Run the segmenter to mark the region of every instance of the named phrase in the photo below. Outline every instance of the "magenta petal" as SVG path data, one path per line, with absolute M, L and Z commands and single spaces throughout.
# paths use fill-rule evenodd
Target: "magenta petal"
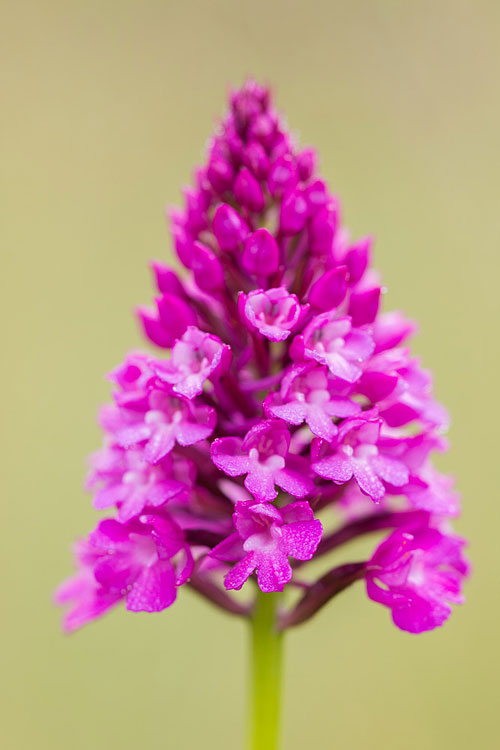
M 368 462 L 363 460 L 355 459 L 353 463 L 354 475 L 357 482 L 361 490 L 375 501 L 382 499 L 386 491 L 384 486 L 373 470 Z
M 278 493 L 275 488 L 275 475 L 272 470 L 259 464 L 254 464 L 249 467 L 249 472 L 245 480 L 245 486 L 249 492 L 253 494 L 255 498 L 262 500 L 271 501 L 275 499 Z
M 95 509 L 100 510 L 108 508 L 123 500 L 125 489 L 121 483 L 113 486 L 104 488 L 100 490 L 94 495 L 93 506 Z
M 121 522 L 125 522 L 142 512 L 145 504 L 145 493 L 142 491 L 136 491 L 129 494 L 119 509 L 118 514 L 118 518 Z
M 242 266 L 249 274 L 260 276 L 268 276 L 277 270 L 279 263 L 279 249 L 275 239 L 267 229 L 261 228 L 252 234 L 247 238 L 242 256 Z
M 341 354 L 337 352 L 333 352 L 322 356 L 316 356 L 315 358 L 319 361 L 325 363 L 328 367 L 331 373 L 340 379 L 352 384 L 357 381 L 361 375 L 361 370 L 358 366 L 351 363 Z
M 240 559 L 244 553 L 242 541 L 238 533 L 234 532 L 213 548 L 210 553 L 210 556 L 222 561 L 235 561 Z
M 365 330 L 353 329 L 346 338 L 346 342 L 343 350 L 345 354 L 357 359 L 359 361 L 363 361 L 370 357 L 374 349 L 374 344 L 370 335 Z
M 144 457 L 146 461 L 152 464 L 156 464 L 171 451 L 175 443 L 175 427 L 172 425 L 160 425 L 153 433 L 144 450 Z
M 347 269 L 344 265 L 337 268 L 328 270 L 325 274 L 321 275 L 318 280 L 314 283 L 308 295 L 308 299 L 313 308 L 323 311 L 327 311 L 337 307 L 344 298 L 347 290 L 347 281 L 346 283 Z
M 382 372 L 365 372 L 362 376 L 359 385 L 359 391 L 368 397 L 373 404 L 388 397 L 394 390 L 398 382 L 398 376 Z
M 244 557 L 228 572 L 224 578 L 224 584 L 226 589 L 230 590 L 232 589 L 239 590 L 251 574 L 255 571 L 256 565 L 256 556 L 254 552 L 250 552 Z
M 257 579 L 259 587 L 263 592 L 273 592 L 282 591 L 284 587 L 292 578 L 292 569 L 285 555 L 277 554 L 259 556 L 259 563 L 257 571 Z
M 265 203 L 265 198 L 259 183 L 247 168 L 243 167 L 240 171 L 236 179 L 234 186 L 235 195 L 239 203 L 253 212 L 257 213 L 263 210 Z
M 312 469 L 323 478 L 331 480 L 338 484 L 342 484 L 350 480 L 353 475 L 353 466 L 352 459 L 340 454 L 326 457 L 319 460 L 312 464 Z
M 314 520 L 314 514 L 308 502 L 306 501 L 295 501 L 288 504 L 281 508 L 280 512 L 282 517 L 283 523 L 290 524 L 297 522 L 310 521 Z
M 359 326 L 372 323 L 375 319 L 379 308 L 381 291 L 379 287 L 352 294 L 349 303 L 348 312 L 351 317 L 354 326 Z
M 242 217 L 235 209 L 230 206 L 225 204 L 221 204 L 216 209 L 213 220 L 213 231 L 221 250 L 231 252 L 236 250 L 248 235 L 249 229 Z
M 309 407 L 307 414 L 307 423 L 313 434 L 330 442 L 334 438 L 338 431 L 338 429 L 333 422 L 331 417 L 326 413 L 324 409 L 318 406 L 313 405 Z
M 173 343 L 175 339 L 171 331 L 166 330 L 160 321 L 157 312 L 149 308 L 143 307 L 139 307 L 136 312 L 144 333 L 149 340 L 156 345 L 163 348 L 169 348 Z
M 289 524 L 282 529 L 282 535 L 287 554 L 299 560 L 310 560 L 313 556 L 321 539 L 323 530 L 321 522 L 317 520 Z
M 419 633 L 428 631 L 440 626 L 448 619 L 452 611 L 450 606 L 445 603 L 431 603 L 420 597 L 412 597 L 411 604 L 406 601 L 394 605 L 392 609 L 392 616 L 395 625 L 405 631 L 413 633 Z
M 291 402 L 279 405 L 268 404 L 268 410 L 274 416 L 294 425 L 299 425 L 303 423 L 306 417 L 308 409 L 304 403 L 298 402 Z
M 190 306 L 180 298 L 171 294 L 163 294 L 161 297 L 156 299 L 157 306 L 160 320 L 164 328 L 171 336 L 171 341 L 170 346 L 184 333 L 188 326 L 196 324 L 196 315 Z
M 377 474 L 380 477 L 386 482 L 396 487 L 400 487 L 404 485 L 408 482 L 409 475 L 408 468 L 401 462 L 382 455 L 372 456 L 370 463 L 371 466 Z
M 309 475 L 310 471 L 308 461 L 300 456 L 289 454 L 286 460 L 285 468 L 277 472 L 276 477 L 276 482 L 284 491 L 289 493 L 295 497 L 304 497 L 314 490 L 314 483 Z
M 148 439 L 151 434 L 151 430 L 149 426 L 142 423 L 124 428 L 117 432 L 116 436 L 118 444 L 124 448 L 128 448 L 144 441 Z
M 194 414 L 194 421 L 186 419 L 178 423 L 176 430 L 177 441 L 183 446 L 189 446 L 206 439 L 211 435 L 215 426 L 216 415 L 214 410 L 210 407 L 199 407 Z
M 224 272 L 220 261 L 212 250 L 200 242 L 195 242 L 193 245 L 193 253 L 191 265 L 196 283 L 200 289 L 206 292 L 214 292 L 223 287 L 224 283 Z
M 131 611 L 159 612 L 168 607 L 176 600 L 175 574 L 172 564 L 168 561 L 162 561 L 145 568 L 128 593 L 126 603 L 126 608 Z
M 247 454 L 241 452 L 242 439 L 237 438 L 219 438 L 212 443 L 211 450 L 211 456 L 214 463 L 219 469 L 230 476 L 238 476 L 247 472 L 249 468 L 249 460 Z

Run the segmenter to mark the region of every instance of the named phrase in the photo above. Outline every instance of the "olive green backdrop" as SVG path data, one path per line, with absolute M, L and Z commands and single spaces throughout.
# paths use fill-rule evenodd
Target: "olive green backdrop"
M 163 214 L 164 205 L 180 202 L 180 190 L 199 161 L 229 84 L 240 84 L 249 72 L 276 87 L 278 104 L 304 143 L 317 146 L 323 174 L 342 197 L 346 222 L 356 234 L 376 234 L 376 261 L 388 287 L 385 307 L 401 307 L 422 323 L 414 348 L 435 372 L 437 393 L 453 413 L 452 451 L 440 464 L 457 475 L 465 510 L 457 528 L 469 537 L 475 573 L 466 590 L 468 601 L 442 630 L 419 637 L 394 629 L 387 610 L 367 600 L 361 584 L 341 596 L 309 624 L 289 635 L 287 642 L 284 749 L 442 750 L 498 747 L 499 620 L 498 387 L 499 259 L 500 3 L 483 1 L 309 2 L 212 2 L 3 0 L 0 27 L 1 134 L 0 201 L 2 340 L 2 492 L 0 649 L 2 658 L 0 744 L 7 750 L 240 749 L 245 720 L 246 628 L 183 590 L 173 609 L 157 616 L 127 614 L 119 610 L 71 637 L 63 637 L 50 598 L 53 587 L 71 571 L 70 541 L 94 524 L 95 514 L 83 489 L 84 457 L 100 443 L 94 412 L 110 391 L 103 377 L 140 339 L 130 310 L 153 295 L 146 261 L 172 256 Z

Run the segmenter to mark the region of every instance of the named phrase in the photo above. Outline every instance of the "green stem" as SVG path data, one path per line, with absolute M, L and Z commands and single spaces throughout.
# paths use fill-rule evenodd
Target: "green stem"
M 249 750 L 278 750 L 281 682 L 282 634 L 277 631 L 277 611 L 280 595 L 275 593 L 262 593 L 259 589 L 254 611 L 251 620 L 252 651 L 251 660 L 251 681 L 250 685 L 251 701 L 249 733 Z

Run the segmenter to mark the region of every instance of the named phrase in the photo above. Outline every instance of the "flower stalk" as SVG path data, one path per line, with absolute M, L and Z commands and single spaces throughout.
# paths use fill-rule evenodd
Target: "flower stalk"
M 263 593 L 259 589 L 251 621 L 251 642 L 249 734 L 248 750 L 277 750 L 279 746 L 281 701 L 282 661 L 283 634 L 278 630 L 278 609 L 281 593 Z

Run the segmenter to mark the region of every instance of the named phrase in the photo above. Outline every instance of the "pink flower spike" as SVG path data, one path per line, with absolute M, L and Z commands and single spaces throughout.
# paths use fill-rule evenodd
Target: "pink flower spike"
M 313 359 L 319 363 L 326 365 L 334 376 L 349 383 L 354 383 L 359 379 L 362 373 L 361 364 L 371 356 L 374 346 L 370 334 L 363 330 L 352 329 L 350 317 L 336 317 L 334 311 L 318 315 L 307 325 L 302 336 L 292 344 L 292 356 L 300 358 Z
M 231 350 L 229 346 L 222 343 L 219 338 L 191 326 L 182 337 L 174 344 L 170 361 L 151 360 L 151 366 L 160 380 L 173 385 L 173 391 L 191 400 L 202 393 L 205 380 L 213 380 L 227 373 L 231 363 Z
M 258 585 L 263 592 L 282 591 L 284 587 L 292 578 L 292 569 L 288 561 L 288 556 L 301 560 L 311 560 L 322 537 L 322 526 L 320 520 L 315 520 L 312 510 L 307 502 L 294 502 L 279 510 L 268 503 L 238 503 L 233 518 L 238 535 L 242 542 L 243 555 L 239 561 L 225 577 L 224 581 L 226 589 L 239 589 L 253 572 L 257 572 Z M 223 559 L 227 559 L 226 545 L 221 549 Z M 211 554 L 218 559 L 219 548 L 215 547 Z
M 57 592 L 58 601 L 70 605 L 64 626 L 70 630 L 96 618 L 122 600 L 130 610 L 160 611 L 175 599 L 177 587 L 185 583 L 224 610 L 246 617 L 255 611 L 251 591 L 244 602 L 223 590 L 222 577 L 228 589 L 239 589 L 249 577 L 256 578 L 263 591 L 281 591 L 290 582 L 302 591 L 285 599 L 275 613 L 279 631 L 304 622 L 341 591 L 366 575 L 369 595 L 391 607 L 397 626 L 416 632 L 440 624 L 449 615 L 449 604 L 466 569 L 460 564 L 460 544 L 447 535 L 451 518 L 459 514 L 459 500 L 451 479 L 434 469 L 434 453 L 446 450 L 447 413 L 434 398 L 432 378 L 404 344 L 416 327 L 399 312 L 381 313 L 383 283 L 371 260 L 372 237 L 353 240 L 342 216 L 340 201 L 317 171 L 315 150 L 300 148 L 275 109 L 269 89 L 250 80 L 228 97 L 228 109 L 208 143 L 206 161 L 193 170 L 192 184 L 184 189 L 181 209 L 167 209 L 169 225 L 181 272 L 158 260 L 153 262 L 154 307 L 141 307 L 137 314 L 146 338 L 161 350 L 154 354 L 132 351 L 111 374 L 112 400 L 100 410 L 98 421 L 104 435 L 103 447 L 92 458 L 87 483 L 96 510 L 112 513 L 77 549 L 78 573 Z M 354 538 L 384 529 L 399 529 L 373 555 L 354 563 L 347 557 L 330 569 L 326 555 Z M 315 555 L 325 560 L 325 571 L 316 578 L 317 565 L 292 582 L 292 572 Z M 331 530 L 318 546 L 322 528 L 312 511 L 330 513 Z
M 468 564 L 463 555 L 464 540 L 458 537 L 446 535 L 435 529 L 424 525 L 413 527 L 397 529 L 378 547 L 369 563 L 366 580 L 368 597 L 390 608 L 395 626 L 410 633 L 420 633 L 442 625 L 451 613 L 450 603 L 460 604 L 464 601 L 461 591 L 461 584 L 468 571 Z
M 284 341 L 298 325 L 307 311 L 308 306 L 301 306 L 295 294 L 289 294 L 285 287 L 282 287 L 265 290 L 253 290 L 247 295 L 241 294 L 241 300 L 240 304 L 245 319 L 250 328 L 254 328 L 271 341 Z
M 216 439 L 212 444 L 211 454 L 213 462 L 222 471 L 232 477 L 246 474 L 245 487 L 258 500 L 271 501 L 277 497 L 276 484 L 285 491 L 297 497 L 304 497 L 313 490 L 314 485 L 309 475 L 307 461 L 299 456 L 289 454 L 290 436 L 286 426 L 279 420 L 273 419 L 261 422 L 250 429 L 244 440 L 234 437 Z

